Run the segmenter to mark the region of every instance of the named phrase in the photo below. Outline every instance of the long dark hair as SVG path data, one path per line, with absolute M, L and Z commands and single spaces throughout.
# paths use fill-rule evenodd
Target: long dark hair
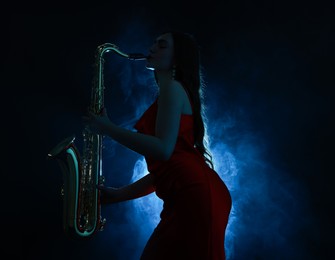
M 207 149 L 205 143 L 205 131 L 206 129 L 204 121 L 206 117 L 203 105 L 203 95 L 204 85 L 200 62 L 200 54 L 199 47 L 193 35 L 187 33 L 176 31 L 168 31 L 164 33 L 171 33 L 174 44 L 174 58 L 175 74 L 174 78 L 180 82 L 186 89 L 190 97 L 193 106 L 194 124 L 194 133 L 195 147 L 202 155 L 211 168 L 214 168 L 211 155 Z

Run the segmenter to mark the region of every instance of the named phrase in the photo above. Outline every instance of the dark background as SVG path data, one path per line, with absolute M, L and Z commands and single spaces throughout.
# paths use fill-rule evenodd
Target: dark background
M 60 6 L 49 4 L 12 4 L 6 13 L 3 42 L 10 44 L 4 48 L 4 77 L 2 101 L 2 138 L 3 142 L 2 199 L 1 218 L 5 233 L 2 253 L 21 259 L 128 259 L 139 252 L 146 241 L 137 238 L 142 222 L 124 222 L 129 210 L 126 206 L 114 205 L 108 208 L 114 215 L 106 231 L 89 241 L 71 241 L 62 232 L 62 201 L 59 194 L 62 178 L 57 163 L 47 160 L 46 155 L 55 144 L 72 133 L 79 135 L 82 128 L 81 118 L 89 104 L 95 48 L 105 42 L 115 42 L 125 51 L 146 53 L 153 39 L 161 32 L 171 28 L 189 32 L 195 35 L 201 47 L 203 65 L 206 69 L 208 114 L 217 143 L 225 144 L 238 163 L 240 173 L 234 180 L 226 178 L 238 205 L 230 242 L 231 259 L 329 259 L 325 255 L 333 255 L 332 242 L 334 215 L 331 211 L 334 203 L 333 179 L 334 109 L 334 20 L 331 8 L 325 3 L 288 2 L 282 1 L 222 1 L 214 3 L 167 1 L 163 3 L 157 2 L 133 1 L 114 4 Z M 113 63 L 106 74 L 118 87 L 106 90 L 111 100 L 109 110 L 115 121 L 122 123 L 132 114 L 138 116 L 148 103 L 154 91 L 151 87 L 147 92 L 145 82 L 151 82 L 150 74 L 139 65 L 128 65 L 127 74 Z M 139 157 L 135 153 L 111 144 L 115 147 L 108 162 L 116 173 L 128 172 L 123 174 L 107 174 L 107 181 L 116 186 L 130 183 L 133 165 Z M 134 70 L 138 71 L 133 82 L 129 76 Z M 144 107 L 136 108 L 136 101 L 140 100 Z M 116 57 L 115 63 L 124 64 Z

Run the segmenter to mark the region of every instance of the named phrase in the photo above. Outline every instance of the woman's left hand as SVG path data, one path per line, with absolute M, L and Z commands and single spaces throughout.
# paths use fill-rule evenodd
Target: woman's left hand
M 107 114 L 107 112 L 105 108 L 104 109 L 103 107 L 102 112 L 100 115 L 93 114 L 95 113 L 89 111 L 87 116 L 83 116 L 82 118 L 84 122 L 84 124 L 88 126 L 91 132 L 92 131 L 94 133 L 103 135 L 106 134 L 108 127 L 112 125 L 112 123 L 109 118 Z
M 120 198 L 121 190 L 117 188 L 110 187 L 106 187 L 103 185 L 97 185 L 96 187 L 99 191 L 100 189 L 100 200 L 102 204 L 109 204 L 119 202 Z

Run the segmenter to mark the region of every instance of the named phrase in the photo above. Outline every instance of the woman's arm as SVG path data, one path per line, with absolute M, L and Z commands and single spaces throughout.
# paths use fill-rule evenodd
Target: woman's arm
M 153 183 L 153 178 L 152 174 L 147 174 L 147 175 L 143 177 L 135 182 L 129 185 L 119 188 L 106 187 L 102 185 L 96 187 L 101 191 L 101 200 L 102 204 L 107 204 L 125 201 L 134 199 L 145 196 L 155 191 Z
M 146 157 L 149 157 L 158 160 L 168 160 L 172 153 L 176 142 L 179 129 L 180 119 L 182 113 L 183 103 L 185 92 L 182 86 L 176 81 L 172 81 L 169 85 L 161 89 L 158 104 L 158 108 L 156 122 L 155 136 L 138 133 L 118 126 L 112 123 L 109 119 L 106 113 L 101 116 L 90 114 L 90 118 L 86 118 L 89 124 L 96 130 L 101 133 L 109 136 L 117 142 L 138 153 Z

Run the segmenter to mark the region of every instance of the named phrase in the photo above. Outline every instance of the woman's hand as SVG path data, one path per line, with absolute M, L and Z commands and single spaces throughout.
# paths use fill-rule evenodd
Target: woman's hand
M 85 125 L 87 125 L 92 132 L 95 133 L 103 135 L 106 134 L 108 127 L 112 125 L 112 123 L 109 118 L 107 114 L 107 112 L 105 108 L 103 108 L 101 115 L 97 115 L 89 111 L 87 116 L 83 116 L 82 118 Z
M 97 189 L 100 190 L 100 198 L 101 204 L 109 204 L 119 202 L 120 192 L 120 191 L 118 188 L 108 187 L 101 185 L 97 185 Z
M 134 199 L 145 196 L 155 191 L 153 184 L 154 178 L 152 174 L 148 174 L 133 183 L 129 184 L 120 188 L 107 187 L 103 185 L 96 185 L 97 189 L 100 190 L 100 199 L 102 204 L 107 204 L 125 201 Z

